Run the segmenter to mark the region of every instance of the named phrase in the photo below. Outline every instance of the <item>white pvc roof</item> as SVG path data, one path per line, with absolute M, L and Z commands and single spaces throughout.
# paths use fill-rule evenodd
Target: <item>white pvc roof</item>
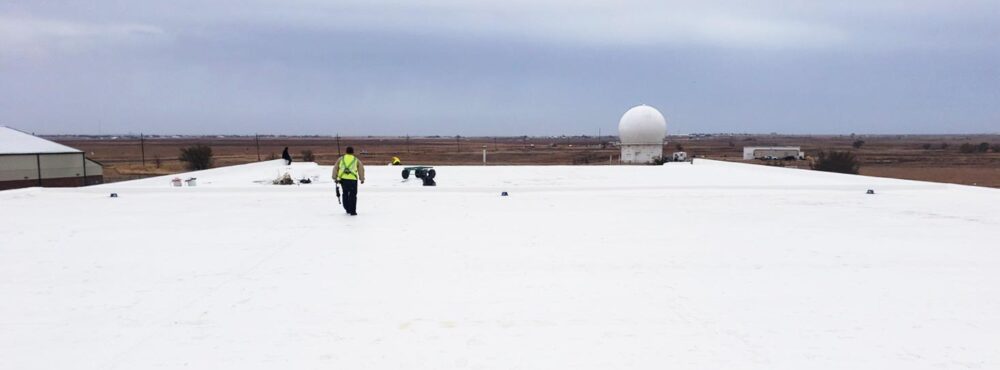
M 739 370 L 806 369 L 1000 369 L 1000 250 L 995 245 L 1000 238 L 1000 190 L 706 160 L 651 166 L 435 166 L 437 187 L 425 187 L 413 176 L 403 182 L 400 166 L 386 166 L 366 158 L 366 179 L 359 191 L 358 216 L 348 216 L 337 202 L 330 166 L 278 160 L 83 188 L 34 188 L 0 192 L 0 211 L 0 369 L 428 369 L 716 369 Z M 278 186 L 270 182 L 286 172 L 310 184 Z M 172 187 L 172 178 L 197 178 L 197 186 Z
M 28 154 L 51 153 L 80 153 L 80 150 L 50 141 L 18 130 L 4 126 L 0 126 L 0 154 Z

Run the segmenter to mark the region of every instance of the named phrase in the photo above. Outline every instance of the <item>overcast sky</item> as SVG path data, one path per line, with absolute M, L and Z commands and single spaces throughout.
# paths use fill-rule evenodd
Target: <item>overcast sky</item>
M 617 133 L 617 120 L 630 106 L 645 103 L 663 111 L 671 134 L 706 132 L 797 133 L 1000 133 L 1000 1 L 851 0 L 837 1 L 589 1 L 585 0 L 421 1 L 224 0 L 114 1 L 4 0 L 0 2 L 0 124 L 40 133 L 319 134 L 366 135 L 539 135 Z

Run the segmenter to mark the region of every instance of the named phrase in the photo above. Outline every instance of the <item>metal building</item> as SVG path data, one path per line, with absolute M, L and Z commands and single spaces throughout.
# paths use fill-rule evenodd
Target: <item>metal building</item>
M 38 186 L 47 187 L 72 187 L 99 184 L 103 182 L 103 169 L 100 163 L 87 159 L 82 151 L 4 126 L 0 126 L 0 190 Z
M 800 147 L 743 147 L 743 160 L 764 159 L 785 159 L 789 158 L 800 159 L 804 159 L 804 152 L 801 151 Z

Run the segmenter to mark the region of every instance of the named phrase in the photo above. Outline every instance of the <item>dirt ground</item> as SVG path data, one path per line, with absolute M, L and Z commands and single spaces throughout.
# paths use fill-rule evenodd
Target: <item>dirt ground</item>
M 106 183 L 185 171 L 178 157 L 180 148 L 199 143 L 211 146 L 217 167 L 278 158 L 286 145 L 295 160 L 300 160 L 306 150 L 312 151 L 318 164 L 332 164 L 348 145 L 353 146 L 367 165 L 388 163 L 393 155 L 400 157 L 404 164 L 426 164 L 430 165 L 461 164 L 471 165 L 482 164 L 482 150 L 487 149 L 487 164 L 529 164 L 606 165 L 617 161 L 619 149 L 612 144 L 617 139 L 613 137 L 411 137 L 349 137 L 260 137 L 259 142 L 253 137 L 151 137 L 141 140 L 137 137 L 48 137 L 66 145 L 87 151 L 88 157 L 104 164 Z M 742 147 L 747 146 L 800 146 L 811 157 L 824 150 L 851 150 L 861 162 L 860 173 L 865 175 L 975 185 L 1000 188 L 1000 153 L 991 150 L 985 153 L 963 153 L 958 149 L 962 143 L 978 144 L 984 142 L 994 145 L 1000 144 L 1000 135 L 934 135 L 836 136 L 714 135 L 698 137 L 668 137 L 664 150 L 667 155 L 680 149 L 693 156 L 742 162 Z M 756 163 L 809 169 L 808 161 L 767 162 L 751 161 Z M 851 146 L 857 139 L 865 142 L 859 149 Z

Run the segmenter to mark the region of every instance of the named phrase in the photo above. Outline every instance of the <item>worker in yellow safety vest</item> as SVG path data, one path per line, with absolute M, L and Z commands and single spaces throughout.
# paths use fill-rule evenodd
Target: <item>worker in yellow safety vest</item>
M 393 165 L 400 165 L 401 163 L 401 159 L 393 155 L 391 163 Z
M 344 196 L 343 206 L 346 212 L 353 216 L 357 216 L 356 207 L 357 203 L 358 181 L 363 184 L 365 180 L 365 176 L 364 167 L 360 160 L 355 156 L 353 147 L 346 147 L 346 154 L 339 158 L 335 164 L 333 170 L 333 179 L 343 188 Z

